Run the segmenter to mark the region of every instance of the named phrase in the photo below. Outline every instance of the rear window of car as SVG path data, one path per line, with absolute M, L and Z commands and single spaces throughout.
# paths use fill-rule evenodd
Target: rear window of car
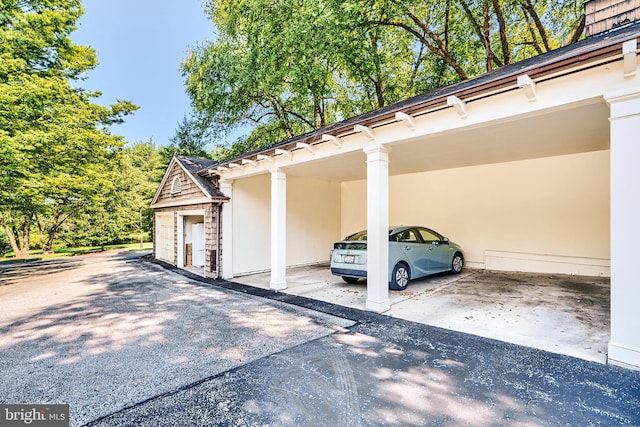
M 366 241 L 367 239 L 367 230 L 363 230 L 363 231 L 358 232 L 348 236 L 344 238 L 344 241 Z M 395 235 L 390 235 L 389 241 L 395 241 Z M 392 227 L 388 230 L 391 232 L 396 227 Z
M 347 241 L 359 241 L 366 240 L 367 238 L 367 231 L 362 231 L 357 233 L 356 233 L 346 237 L 344 240 Z

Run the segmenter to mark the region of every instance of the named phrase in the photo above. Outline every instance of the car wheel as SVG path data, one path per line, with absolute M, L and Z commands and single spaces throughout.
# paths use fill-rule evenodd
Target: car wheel
M 464 264 L 462 253 L 456 252 L 453 257 L 451 266 L 451 270 L 454 274 L 458 274 L 462 271 Z
M 409 269 L 407 265 L 403 263 L 399 263 L 394 267 L 391 278 L 390 287 L 393 290 L 404 290 L 407 286 L 409 281 L 410 275 Z
M 353 284 L 357 283 L 359 279 L 358 278 L 354 278 L 350 277 L 342 276 L 342 278 L 346 283 Z

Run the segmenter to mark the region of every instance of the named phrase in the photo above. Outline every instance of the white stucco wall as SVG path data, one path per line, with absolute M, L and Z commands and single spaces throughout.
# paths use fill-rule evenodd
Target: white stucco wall
M 233 274 L 236 275 L 250 272 L 268 270 L 270 265 L 270 176 L 265 174 L 237 180 L 233 182 L 233 231 L 232 236 L 233 240 Z M 223 235 L 223 239 L 229 237 Z
M 286 260 L 287 266 L 302 265 L 328 261 L 333 242 L 340 239 L 340 183 L 287 175 L 286 181 L 287 193 L 287 210 L 286 214 L 287 234 Z M 233 275 L 240 275 L 270 269 L 270 225 L 271 175 L 263 174 L 234 181 L 233 186 Z
M 287 266 L 308 264 L 322 262 L 328 262 L 330 258 L 330 251 L 334 242 L 340 240 L 340 206 L 341 200 L 339 183 L 307 178 L 288 176 L 287 183 Z
M 394 176 L 390 177 L 390 225 L 417 224 L 434 228 L 462 246 L 465 252 L 467 265 L 480 268 L 609 276 L 610 242 L 610 183 L 609 150 L 562 156 Z M 342 236 L 366 228 L 366 180 L 342 183 Z

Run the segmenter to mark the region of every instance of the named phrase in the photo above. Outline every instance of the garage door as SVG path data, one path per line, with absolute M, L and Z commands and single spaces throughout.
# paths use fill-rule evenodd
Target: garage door
M 156 214 L 156 258 L 164 260 L 171 263 L 174 263 L 174 218 L 173 214 L 167 215 Z

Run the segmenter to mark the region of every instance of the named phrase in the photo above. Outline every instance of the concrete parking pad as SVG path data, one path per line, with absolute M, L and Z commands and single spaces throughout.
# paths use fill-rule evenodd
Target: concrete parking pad
M 389 291 L 391 308 L 386 315 L 412 321 L 482 336 L 599 362 L 605 363 L 610 332 L 610 283 L 609 278 L 486 271 L 465 269 L 460 275 L 442 274 L 411 282 L 405 291 Z M 287 289 L 283 292 L 355 308 L 364 308 L 366 299 L 366 282 L 362 280 L 355 284 L 348 284 L 330 273 L 327 265 L 318 265 L 287 269 Z M 270 276 L 268 272 L 234 278 L 236 282 L 268 289 Z
M 340 330 L 354 322 L 289 305 L 202 284 L 166 270 L 155 264 L 135 261 L 138 255 L 121 252 L 20 265 L 10 264 L 0 266 L 0 403 L 70 403 L 72 425 L 80 425 L 159 395 L 176 390 L 220 373 Z

